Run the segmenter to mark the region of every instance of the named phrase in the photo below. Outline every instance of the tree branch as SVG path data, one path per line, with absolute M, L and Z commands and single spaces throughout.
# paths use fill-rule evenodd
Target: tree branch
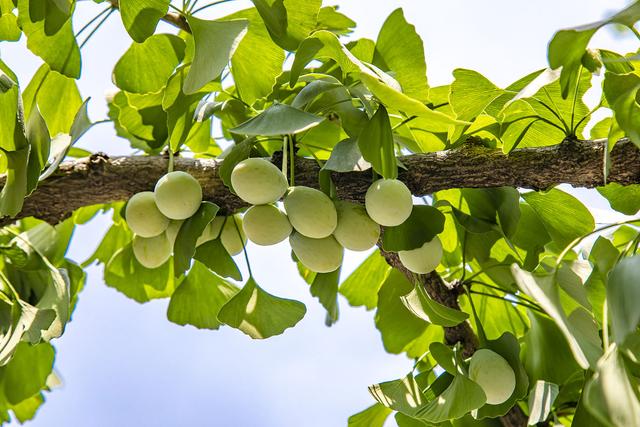
M 400 170 L 400 177 L 416 196 L 424 196 L 440 190 L 454 188 L 483 188 L 504 186 L 539 189 L 546 189 L 560 183 L 566 183 L 578 187 L 592 187 L 603 185 L 602 165 L 605 146 L 604 141 L 572 141 L 549 147 L 517 149 L 507 156 L 498 150 L 472 145 L 453 150 L 405 156 L 400 159 L 408 170 Z M 60 222 L 79 207 L 126 200 L 136 192 L 153 190 L 155 183 L 167 170 L 168 159 L 160 156 L 135 156 L 110 158 L 103 154 L 96 154 L 87 158 L 64 162 L 56 173 L 44 181 L 25 201 L 22 211 L 16 218 L 0 219 L 0 226 L 24 217 L 33 216 L 52 223 Z M 223 213 L 230 213 L 246 205 L 225 187 L 218 174 L 221 162 L 211 159 L 176 158 L 175 169 L 189 172 L 202 183 L 204 198 L 219 205 Z M 612 151 L 609 181 L 624 185 L 640 183 L 640 150 L 628 140 L 621 140 Z M 362 202 L 371 181 L 371 171 L 332 174 L 340 199 Z M 296 184 L 317 187 L 319 167 L 313 159 L 296 158 Z M 0 185 L 4 184 L 4 177 L 0 177 Z

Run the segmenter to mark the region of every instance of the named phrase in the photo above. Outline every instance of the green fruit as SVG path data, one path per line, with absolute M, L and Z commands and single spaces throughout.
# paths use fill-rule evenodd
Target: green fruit
M 245 212 L 243 219 L 243 227 L 248 239 L 258 245 L 267 246 L 276 244 L 286 239 L 292 233 L 292 227 L 286 215 L 275 206 L 270 205 L 261 205 L 253 206 Z
M 180 229 L 184 221 L 182 220 L 171 220 L 165 232 L 166 235 L 172 247 L 173 247 L 174 244 Z
M 355 203 L 343 201 L 335 202 L 338 220 L 337 226 L 333 233 L 335 238 L 344 248 L 356 251 L 364 251 L 369 249 L 377 243 L 380 235 L 380 226 L 368 216 L 364 207 Z
M 202 201 L 202 189 L 199 182 L 188 173 L 180 171 L 175 171 L 166 174 L 157 181 L 155 188 L 155 197 L 157 205 L 161 212 L 169 218 L 177 220 L 186 219 L 192 216 L 198 209 Z
M 233 189 L 238 196 L 249 204 L 259 205 L 273 203 L 280 199 L 285 193 L 288 186 L 286 178 L 280 170 L 270 162 L 261 158 L 249 158 L 238 163 L 234 168 L 231 175 L 231 181 Z
M 431 241 L 425 243 L 419 248 L 411 250 L 399 251 L 398 253 L 401 263 L 409 270 L 418 274 L 425 274 L 434 270 L 439 264 L 442 257 L 442 246 L 439 239 L 436 235 Z
M 225 220 L 225 217 L 217 216 L 205 227 L 202 234 L 197 238 L 196 246 L 198 246 L 209 241 L 216 239 L 219 235 Z
M 383 226 L 396 226 L 402 224 L 410 215 L 413 207 L 412 196 L 410 191 L 405 184 L 398 180 L 394 179 L 379 179 L 370 186 L 365 196 L 365 204 L 367 213 L 374 221 Z
M 135 194 L 129 200 L 126 206 L 125 214 L 127 223 L 132 231 L 136 234 L 142 237 L 151 237 L 156 236 L 164 232 L 169 224 L 169 220 L 158 208 L 155 201 L 154 193 L 148 191 Z
M 319 273 L 326 273 L 334 271 L 342 264 L 344 250 L 333 236 L 317 239 L 306 237 L 299 233 L 293 233 L 289 239 L 290 244 L 294 253 L 300 262 L 310 270 Z
M 307 237 L 318 239 L 330 236 L 337 226 L 337 214 L 335 206 L 332 200 L 325 194 L 318 190 L 302 186 L 296 186 L 289 189 L 284 201 L 284 206 L 290 222 L 296 231 Z
M 147 268 L 153 269 L 162 265 L 170 258 L 172 251 L 172 246 L 166 234 L 161 234 L 157 236 L 149 238 L 145 238 L 138 235 L 134 236 L 132 246 L 134 255 L 140 264 Z
M 235 215 L 227 217 L 220 233 L 220 237 L 222 245 L 230 255 L 236 255 L 242 252 L 247 240 L 243 230 L 242 220 L 239 216 Z
M 515 373 L 507 361 L 500 355 L 488 349 L 480 349 L 475 352 L 471 358 L 469 369 L 469 378 L 481 386 L 487 398 L 486 403 L 494 405 L 500 404 L 508 400 L 513 393 L 516 385 Z

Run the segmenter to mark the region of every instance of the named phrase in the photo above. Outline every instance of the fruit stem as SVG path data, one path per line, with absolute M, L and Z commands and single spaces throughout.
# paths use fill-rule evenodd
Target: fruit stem
M 295 156 L 293 138 L 288 136 L 290 154 L 289 152 L 290 170 L 290 184 L 291 186 L 295 186 Z
M 174 168 L 174 154 L 172 150 L 170 148 L 169 151 L 169 158 L 168 169 L 168 173 L 173 172 Z
M 283 150 L 282 168 L 282 172 L 286 179 L 289 180 L 287 166 L 288 168 L 288 136 L 285 135 L 283 139 Z
M 246 250 L 246 246 L 241 234 L 237 223 L 234 217 L 227 217 L 226 217 L 225 221 L 229 220 L 229 218 L 232 220 L 237 232 L 238 236 L 240 239 L 242 246 L 244 256 L 250 278 L 253 278 L 252 270 L 251 267 L 247 251 Z M 223 227 L 221 228 L 224 228 L 224 224 L 223 222 Z

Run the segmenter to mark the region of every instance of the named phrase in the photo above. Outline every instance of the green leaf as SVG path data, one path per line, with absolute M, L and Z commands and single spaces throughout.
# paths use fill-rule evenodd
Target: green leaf
M 388 408 L 379 403 L 375 403 L 375 404 L 360 412 L 349 417 L 348 422 L 348 427 L 382 427 L 392 411 Z
M 582 321 L 580 314 L 584 310 L 580 308 L 576 309 L 572 314 L 574 321 L 571 320 L 571 316 L 567 317 L 562 307 L 559 290 L 553 280 L 553 275 L 537 276 L 521 269 L 515 263 L 512 267 L 512 272 L 520 290 L 535 300 L 553 320 L 565 337 L 578 364 L 584 369 L 595 366 L 596 362 L 602 354 L 601 343 L 593 341 L 593 335 L 599 342 L 596 323 L 591 318 L 591 323 Z
M 47 169 L 40 175 L 39 180 L 42 181 L 47 178 L 55 172 L 60 164 L 64 159 L 71 148 L 86 131 L 93 126 L 88 116 L 88 103 L 90 98 L 88 98 L 80 107 L 75 116 L 70 131 L 70 135 L 62 134 L 57 135 L 51 142 L 51 153 L 53 157 Z
M 371 164 L 364 159 L 355 139 L 349 138 L 339 142 L 334 146 L 328 159 L 322 168 L 324 170 L 339 172 L 348 172 L 365 170 L 370 168 Z
M 619 127 L 636 145 L 640 145 L 640 123 L 637 118 L 640 111 L 640 107 L 636 100 L 636 96 L 640 87 L 640 77 L 634 73 L 620 75 L 606 72 L 603 87 L 603 91 L 606 99 L 610 107 L 613 111 L 615 121 Z
M 177 66 L 184 59 L 185 43 L 180 37 L 169 34 L 158 34 L 148 38 L 142 43 L 133 43 L 116 64 L 113 71 L 113 79 L 116 86 L 123 90 L 134 93 L 145 93 L 156 92 L 163 88 Z
M 123 247 L 116 251 L 106 264 L 104 270 L 104 280 L 106 284 L 138 302 L 143 303 L 158 298 L 165 298 L 171 295 L 175 289 L 176 283 L 173 273 L 173 263 L 171 259 L 161 266 L 154 269 L 149 269 L 143 266 L 136 260 L 130 242 Z
M 616 344 L 621 345 L 627 336 L 636 330 L 640 321 L 640 307 L 634 303 L 640 296 L 640 287 L 637 286 L 637 280 L 640 274 L 640 254 L 636 256 L 625 258 L 617 264 L 609 274 L 606 289 L 607 303 L 611 327 Z
M 12 405 L 10 409 L 11 409 L 17 419 L 21 423 L 31 420 L 35 417 L 37 411 L 44 402 L 44 398 L 42 393 L 39 393 L 15 405 Z
M 286 50 L 295 51 L 302 40 L 306 38 L 315 28 L 321 4 L 321 0 L 310 0 L 306 1 L 294 0 L 252 0 L 266 26 L 273 41 Z
M 423 43 L 414 26 L 406 22 L 402 8 L 398 8 L 390 14 L 384 23 L 380 31 L 376 42 L 373 63 L 385 71 L 390 70 L 394 72 L 394 78 L 401 84 L 402 92 L 411 97 L 424 102 L 428 101 L 428 87 L 426 73 L 426 66 Z
M 530 328 L 524 337 L 525 348 L 523 362 L 530 378 L 531 382 L 542 381 L 563 385 L 576 373 L 582 370 L 572 355 L 567 341 L 560 330 L 552 320 L 545 316 L 529 310 L 527 313 L 530 321 Z
M 427 205 L 415 205 L 410 216 L 405 222 L 398 226 L 392 227 L 386 227 L 383 236 L 383 250 L 396 252 L 402 250 L 409 250 L 421 247 L 424 243 L 432 240 L 436 236 L 444 230 L 444 225 L 445 217 L 438 209 Z
M 325 6 L 320 9 L 317 18 L 317 29 L 328 30 L 336 34 L 345 35 L 351 33 L 356 24 L 355 22 L 342 13 L 338 12 L 338 6 Z
M 337 322 L 339 316 L 338 299 L 337 301 L 339 278 L 341 269 L 339 268 L 334 271 L 329 273 L 317 273 L 311 285 L 310 290 L 311 294 L 318 299 L 327 312 L 326 318 L 325 322 L 326 326 L 330 326 Z
M 30 397 L 38 392 L 45 387 L 47 378 L 52 371 L 55 353 L 52 346 L 47 343 L 40 344 L 32 346 L 25 342 L 21 342 L 18 346 L 11 361 L 1 369 L 1 374 L 3 378 L 3 382 L 4 394 L 10 404 L 16 404 Z
M 157 25 L 159 21 L 168 11 L 170 0 L 119 0 L 119 7 L 123 23 L 125 28 L 133 40 L 139 43 L 143 42 L 154 33 Z
M 424 394 L 421 392 L 420 387 L 411 373 L 401 379 L 379 383 L 369 386 L 369 391 L 374 398 L 381 404 L 396 411 L 413 416 L 427 403 Z
M 252 8 L 243 10 L 221 19 L 223 20 L 242 19 L 249 19 L 248 30 L 237 47 L 231 59 L 231 71 L 236 90 L 244 102 L 251 105 L 258 99 L 265 97 L 271 93 L 276 82 L 276 78 L 281 74 L 285 56 L 283 50 L 276 44 L 272 40 L 256 9 Z
M 71 128 L 77 113 L 80 109 L 83 102 L 76 84 L 75 80 L 50 69 L 45 63 L 38 70 L 24 91 L 23 97 L 26 117 L 30 117 L 32 108 L 37 105 L 51 135 L 53 137 L 60 133 L 71 134 Z M 62 104 L 66 108 L 59 108 Z
M 534 425 L 545 421 L 551 412 L 552 406 L 559 392 L 559 388 L 557 384 L 547 382 L 538 380 L 530 392 L 528 401 L 529 409 L 528 425 Z
M 197 247 L 195 252 L 194 259 L 199 261 L 214 272 L 223 277 L 228 277 L 237 280 L 242 280 L 242 276 L 241 273 L 233 259 L 226 250 L 222 244 L 221 240 L 218 238 L 204 243 Z
M 576 198 L 558 189 L 553 189 L 545 193 L 531 192 L 522 194 L 522 196 L 538 215 L 548 233 L 561 249 L 568 246 L 573 240 L 590 232 L 594 229 L 595 225 L 594 219 L 588 209 Z
M 72 24 L 72 20 L 69 18 L 55 34 L 48 34 L 45 30 L 45 20 L 39 20 L 31 16 L 31 5 L 29 0 L 18 0 L 19 20 L 20 25 L 27 38 L 27 47 L 35 54 L 41 58 L 48 64 L 51 69 L 71 78 L 80 78 L 81 66 L 80 50 L 73 32 Z
M 465 321 L 470 316 L 466 313 L 443 305 L 430 298 L 421 284 L 417 284 L 415 288 L 408 294 L 401 297 L 402 302 L 414 315 L 423 320 L 430 323 L 446 327 L 453 327 Z
M 219 175 L 223 182 L 228 188 L 232 189 L 231 178 L 231 174 L 236 165 L 243 160 L 249 158 L 252 147 L 255 143 L 255 138 L 250 137 L 234 145 L 229 153 L 224 158 L 224 160 L 220 166 Z
M 612 23 L 616 23 L 630 27 L 640 18 L 640 3 L 633 3 L 625 9 L 606 19 L 589 24 L 558 31 L 549 44 L 548 51 L 548 57 L 551 68 L 557 68 L 562 67 L 560 82 L 562 89 L 562 97 L 567 98 L 568 94 L 575 86 L 578 80 L 582 64 L 582 58 L 589 42 L 596 31 L 605 25 Z
M 304 316 L 306 312 L 306 308 L 304 304 L 298 301 L 276 297 L 268 293 L 259 287 L 251 276 L 242 289 L 222 307 L 218 315 L 220 321 L 232 327 L 240 330 L 254 339 L 262 339 L 281 334 L 287 329 L 296 325 Z
M 378 293 L 378 303 L 375 318 L 375 324 L 381 334 L 382 340 L 386 351 L 396 354 L 403 352 L 424 334 L 429 326 L 427 322 L 415 316 L 403 303 L 401 297 L 412 291 L 414 287 L 398 269 L 392 269 Z M 424 343 L 425 351 L 429 343 Z M 416 357 L 425 352 L 420 351 Z
M 375 113 L 362 130 L 358 138 L 358 146 L 364 159 L 370 163 L 375 171 L 383 177 L 389 179 L 396 179 L 398 175 L 397 168 L 397 163 L 395 155 L 395 146 L 391 126 L 386 108 L 381 104 Z
M 271 106 L 256 116 L 230 130 L 233 133 L 251 136 L 275 136 L 300 133 L 310 129 L 316 126 L 322 122 L 324 118 L 298 109 L 285 104 L 276 103 Z
M 485 403 L 486 399 L 484 392 L 480 386 L 463 375 L 456 375 L 451 383 L 443 393 L 433 400 L 419 409 L 416 414 L 416 418 L 423 419 L 432 423 L 438 423 L 453 419 L 461 418 L 471 411 L 480 407 Z M 464 396 L 464 398 L 459 397 Z
M 47 162 L 49 156 L 50 146 L 50 136 L 45 122 L 40 113 L 39 108 L 33 108 L 26 124 L 26 137 L 30 146 L 27 174 L 27 194 L 36 188 L 40 174 Z
M 231 21 L 211 21 L 199 19 L 189 15 L 187 19 L 195 41 L 195 52 L 193 61 L 184 83 L 183 92 L 188 95 L 196 92 L 209 82 L 218 78 L 229 62 L 240 42 L 246 33 L 249 22 L 245 18 Z M 215 49 L 210 48 L 215 45 Z
M 640 419 L 640 403 L 638 395 L 638 380 L 631 375 L 617 346 L 613 344 L 598 362 L 594 375 L 586 384 L 584 390 L 584 403 L 589 412 L 601 422 L 609 426 L 637 426 Z
M 174 273 L 177 278 L 187 270 L 196 251 L 196 244 L 197 240 L 202 234 L 204 230 L 217 214 L 219 207 L 213 203 L 205 201 L 201 203 L 199 209 L 189 218 L 184 221 L 177 235 L 174 245 Z
M 457 69 L 453 71 L 454 81 L 451 86 L 450 101 L 458 119 L 463 120 L 471 120 L 482 113 L 488 105 L 506 92 L 499 88 L 479 73 L 475 71 L 464 69 Z
M 0 217 L 5 216 L 9 216 L 14 217 L 21 211 L 24 199 L 27 193 L 27 168 L 29 156 L 29 147 L 14 151 L 4 151 L 1 153 L 5 156 L 7 166 L 5 182 L 0 195 Z
M 605 186 L 596 188 L 598 192 L 609 201 L 611 208 L 626 215 L 635 215 L 640 209 L 640 185 L 636 184 L 625 186 L 623 186 L 617 183 L 610 183 Z
M 378 301 L 378 291 L 385 281 L 391 270 L 391 268 L 379 252 L 380 251 L 373 251 L 370 256 L 347 277 L 340 286 L 339 291 L 347 300 L 352 307 L 364 306 L 369 310 L 376 308 Z
M 239 290 L 236 286 L 224 280 L 210 271 L 201 263 L 196 261 L 186 277 L 173 293 L 168 306 L 167 316 L 170 321 L 182 325 L 190 324 L 200 329 L 218 329 L 221 324 L 217 317 L 220 310 Z
M 0 0 L 0 40 L 13 41 L 19 40 L 22 33 L 18 23 L 18 19 L 12 12 L 14 8 L 14 4 L 12 0 Z

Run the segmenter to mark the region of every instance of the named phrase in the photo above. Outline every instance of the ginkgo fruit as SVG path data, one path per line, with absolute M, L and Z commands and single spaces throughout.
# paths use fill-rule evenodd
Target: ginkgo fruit
M 295 231 L 289 238 L 290 245 L 294 253 L 300 262 L 310 270 L 319 273 L 326 273 L 334 271 L 342 264 L 344 249 L 336 240 L 333 236 L 317 239 L 307 237 Z
M 256 244 L 264 246 L 274 245 L 286 239 L 291 233 L 293 229 L 286 215 L 274 205 L 269 204 L 267 205 L 259 205 L 253 206 L 246 211 L 243 217 L 243 227 L 247 238 Z
M 478 349 L 471 358 L 469 369 L 469 378 L 481 386 L 487 398 L 486 403 L 494 405 L 500 404 L 508 400 L 513 393 L 516 385 L 515 373 L 507 361 L 502 356 L 491 350 L 487 349 Z
M 165 263 L 170 258 L 172 251 L 172 246 L 167 235 L 164 233 L 157 236 L 146 238 L 138 235 L 134 236 L 132 244 L 133 253 L 140 264 L 147 268 L 151 269 L 159 267 Z
M 441 260 L 443 252 L 441 241 L 436 235 L 432 240 L 425 243 L 419 248 L 411 250 L 404 250 L 398 251 L 398 255 L 401 262 L 406 268 L 415 273 L 420 274 L 425 274 L 434 270 L 439 264 Z
M 344 248 L 356 251 L 364 251 L 374 246 L 378 240 L 380 235 L 380 226 L 369 217 L 364 207 L 356 203 L 344 201 L 339 201 L 335 203 L 337 214 L 337 226 L 333 234 L 335 238 Z
M 243 229 L 242 219 L 237 215 L 227 217 L 220 233 L 221 242 L 226 251 L 231 255 L 236 255 L 242 252 L 247 239 Z
M 198 246 L 212 240 L 216 239 L 220 234 L 223 225 L 225 221 L 225 216 L 216 216 L 205 228 L 202 233 L 197 239 L 196 246 Z
M 249 158 L 238 163 L 234 168 L 231 174 L 231 182 L 233 189 L 240 198 L 246 202 L 255 205 L 259 205 L 273 203 L 280 199 L 286 192 L 288 186 L 286 177 L 276 166 L 267 160 L 260 158 Z
M 187 173 L 182 171 L 174 171 L 166 174 L 157 181 L 155 188 L 155 197 L 157 206 L 164 215 L 171 219 L 180 220 L 190 218 L 198 209 L 202 201 L 202 189 L 200 184 L 194 177 Z
M 330 236 L 334 231 L 337 225 L 337 212 L 334 203 L 327 195 L 320 191 L 309 187 L 299 186 L 290 188 L 284 200 L 284 206 L 290 222 L 294 229 L 299 233 L 307 237 L 318 239 Z
M 127 203 L 125 211 L 126 221 L 129 227 L 136 234 L 142 237 L 154 237 L 164 232 L 167 228 L 169 224 L 169 219 L 158 209 L 153 192 L 146 191 L 135 194 L 131 197 Z
M 379 179 L 372 184 L 367 191 L 365 197 L 365 205 L 368 215 L 377 223 L 383 226 L 396 226 L 401 224 L 408 219 L 411 213 L 413 206 L 412 196 L 410 191 L 405 184 L 398 180 L 394 179 Z

